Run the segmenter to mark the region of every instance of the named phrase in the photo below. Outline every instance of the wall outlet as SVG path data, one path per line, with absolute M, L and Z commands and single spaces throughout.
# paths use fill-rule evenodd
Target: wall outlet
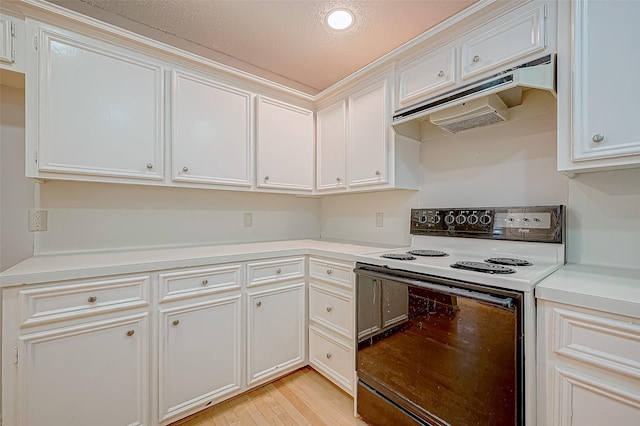
M 244 227 L 252 227 L 253 223 L 252 213 L 244 213 Z
M 383 212 L 376 212 L 375 216 L 376 218 L 376 227 L 383 227 Z
M 31 232 L 42 231 L 47 231 L 47 210 L 29 210 L 29 226 L 28 230 Z

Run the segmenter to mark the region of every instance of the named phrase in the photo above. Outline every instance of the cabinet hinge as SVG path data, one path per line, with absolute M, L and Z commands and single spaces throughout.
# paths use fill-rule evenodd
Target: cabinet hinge
M 545 48 L 548 47 L 549 39 L 548 34 L 545 33 L 544 38 L 544 46 Z
M 38 151 L 36 148 L 33 153 L 33 159 L 36 164 L 38 161 Z
M 15 23 L 12 22 L 10 26 L 11 36 L 14 37 L 15 37 L 16 34 L 15 31 L 16 26 Z
M 548 4 L 545 4 L 543 8 L 543 14 L 544 18 L 547 18 L 548 16 Z
M 33 46 L 35 50 L 38 50 L 38 37 L 39 36 L 35 35 L 33 37 Z
M 15 50 L 12 50 L 11 53 L 11 62 L 14 63 L 15 63 Z
M 18 353 L 18 347 L 16 347 L 18 346 L 14 347 L 14 364 L 18 364 L 18 358 L 19 360 Z

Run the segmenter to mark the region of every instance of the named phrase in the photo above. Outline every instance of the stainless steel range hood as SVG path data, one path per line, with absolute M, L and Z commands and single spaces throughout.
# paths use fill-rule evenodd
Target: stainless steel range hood
M 508 108 L 518 105 L 522 102 L 522 90 L 528 88 L 540 89 L 551 91 L 555 96 L 555 58 L 550 55 L 537 60 L 526 63 L 490 77 L 471 83 L 422 102 L 398 111 L 393 117 L 392 125 L 399 124 L 411 121 L 423 121 L 429 119 L 434 124 L 451 134 L 508 120 Z

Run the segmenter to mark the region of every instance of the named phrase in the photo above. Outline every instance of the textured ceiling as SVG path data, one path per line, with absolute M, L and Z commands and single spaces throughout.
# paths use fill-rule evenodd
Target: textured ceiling
M 316 94 L 476 2 L 477 0 L 332 0 L 324 1 L 306 0 L 48 0 L 51 2 L 197 54 L 311 94 Z M 352 28 L 342 31 L 331 30 L 324 24 L 327 13 L 336 8 L 346 8 L 355 14 L 355 23 Z

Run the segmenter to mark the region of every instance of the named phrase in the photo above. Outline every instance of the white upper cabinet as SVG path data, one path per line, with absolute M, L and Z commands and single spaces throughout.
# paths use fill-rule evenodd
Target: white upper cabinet
M 174 71 L 172 93 L 172 178 L 174 182 L 186 182 L 250 187 L 252 178 L 251 170 L 252 138 L 251 103 L 251 94 L 217 82 L 213 80 L 182 71 Z
M 498 20 L 487 28 L 481 28 L 480 33 L 464 41 L 461 48 L 462 63 L 461 78 L 466 79 L 475 76 L 484 72 L 544 50 L 546 46 L 545 27 L 545 17 L 547 13 L 547 5 L 540 6 L 521 12 L 517 11 L 513 16 L 509 15 L 505 21 Z
M 389 78 L 383 78 L 370 84 L 364 89 L 352 95 L 348 99 L 349 114 L 348 119 L 349 138 L 348 159 L 348 180 L 349 186 L 383 185 L 389 182 L 388 169 L 389 136 L 390 132 L 390 109 L 388 92 L 389 88 Z
M 457 81 L 456 53 L 457 49 L 452 46 L 448 46 L 443 49 L 428 53 L 400 67 L 397 72 L 398 80 L 398 97 L 397 104 L 398 108 L 406 107 L 418 101 L 426 98 L 430 95 L 445 88 L 453 86 Z
M 640 135 L 637 124 L 639 108 L 637 103 L 640 98 L 640 88 L 635 82 L 640 64 L 640 56 L 636 54 L 640 31 L 637 20 L 640 15 L 640 1 L 616 1 L 614 7 L 607 1 L 580 0 L 559 3 L 559 26 L 560 34 L 559 54 L 566 59 L 558 63 L 558 170 L 573 172 L 637 166 L 640 162 Z
M 25 42 L 25 21 L 3 13 L 0 16 L 0 68 L 9 69 L 13 71 L 24 73 L 25 69 L 24 44 Z
M 317 155 L 316 159 L 317 175 L 317 189 L 320 191 L 327 190 L 346 189 L 346 157 L 347 135 L 347 120 L 346 101 L 343 100 L 335 104 L 317 112 Z
M 257 187 L 304 192 L 311 192 L 313 188 L 314 164 L 313 145 L 314 130 L 313 113 L 308 110 L 282 102 L 264 97 L 257 96 Z
M 35 176 L 62 173 L 73 179 L 76 175 L 151 180 L 163 180 L 163 116 L 164 112 L 163 67 L 139 54 L 115 45 L 29 21 L 30 34 L 37 36 L 37 46 L 30 46 L 31 55 L 27 77 L 27 140 L 28 175 Z

